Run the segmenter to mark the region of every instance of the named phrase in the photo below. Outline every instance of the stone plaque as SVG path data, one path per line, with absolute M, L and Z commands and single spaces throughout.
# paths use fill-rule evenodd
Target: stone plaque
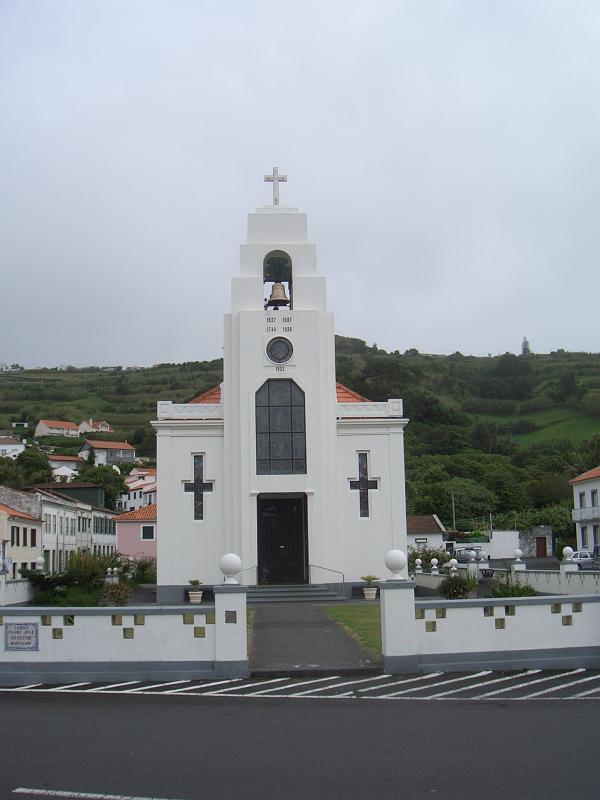
M 4 647 L 5 651 L 39 651 L 39 623 L 6 623 L 4 626 Z

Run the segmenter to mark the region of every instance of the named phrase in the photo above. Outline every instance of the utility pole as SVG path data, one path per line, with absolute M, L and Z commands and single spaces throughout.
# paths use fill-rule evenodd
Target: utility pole
M 455 507 L 455 503 L 454 492 L 451 492 L 452 510 L 453 526 L 453 530 L 456 531 L 456 520 Z

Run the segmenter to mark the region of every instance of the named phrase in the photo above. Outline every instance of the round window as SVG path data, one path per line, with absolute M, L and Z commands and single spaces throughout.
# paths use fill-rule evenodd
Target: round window
M 266 350 L 267 355 L 270 360 L 276 363 L 281 364 L 289 361 L 293 353 L 293 347 L 291 342 L 287 339 L 283 337 L 275 337 L 268 342 Z

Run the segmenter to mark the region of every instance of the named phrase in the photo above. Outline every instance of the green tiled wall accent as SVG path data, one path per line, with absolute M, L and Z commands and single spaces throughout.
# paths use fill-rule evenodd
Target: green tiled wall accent
M 183 616 L 183 624 L 186 625 L 193 625 L 194 623 L 194 614 L 189 612 L 185 612 L 182 616 Z
M 490 607 L 484 607 L 483 609 L 484 617 L 494 617 L 494 614 L 495 610 L 493 606 L 488 606 Z
M 51 615 L 45 614 L 41 616 L 41 625 L 44 626 L 51 626 L 52 622 L 52 618 Z
M 4 624 L 4 620 L 3 616 L 0 616 L 0 625 L 3 625 Z
M 582 603 L 580 602 L 575 602 L 573 603 L 572 604 L 572 613 L 578 613 L 582 612 Z
M 415 611 L 415 619 L 421 620 L 425 618 L 425 609 L 421 608 L 416 608 Z
M 561 604 L 559 603 L 555 603 L 551 604 L 551 613 L 554 614 L 560 614 L 561 612 Z
M 215 612 L 207 612 L 205 616 L 206 618 L 205 620 L 207 625 L 211 625 L 215 624 Z
M 64 615 L 63 618 L 63 624 L 65 627 L 68 626 L 74 626 L 75 622 L 75 618 L 74 615 Z
M 225 613 L 225 623 L 236 624 L 237 622 L 237 611 L 233 610 L 226 610 Z
M 62 640 L 63 638 L 63 629 L 61 628 L 53 628 L 52 631 L 52 638 L 58 640 L 58 639 Z
M 204 626 L 195 626 L 194 629 L 194 637 L 197 638 L 205 638 L 206 634 L 206 630 Z
M 134 615 L 134 624 L 137 625 L 141 626 L 145 625 L 145 615 L 141 614 L 138 614 Z
M 445 608 L 437 608 L 436 607 L 435 612 L 436 619 L 445 619 L 446 617 L 446 613 L 447 609 Z
M 123 638 L 126 639 L 130 640 L 134 638 L 134 628 L 128 627 L 124 627 L 123 630 Z
M 573 624 L 573 620 L 571 615 L 563 615 L 562 618 L 562 625 L 565 626 L 570 626 Z
M 512 605 L 508 605 L 506 606 L 505 607 L 505 616 L 515 616 L 516 614 L 516 606 Z
M 503 618 L 496 618 L 495 621 L 495 629 L 500 630 L 505 629 L 506 625 L 506 620 Z
M 437 626 L 436 622 L 434 621 L 426 621 L 425 626 L 426 633 L 427 632 L 436 632 Z
M 121 615 L 116 614 L 111 616 L 111 624 L 114 626 L 121 626 L 122 624 L 122 615 Z

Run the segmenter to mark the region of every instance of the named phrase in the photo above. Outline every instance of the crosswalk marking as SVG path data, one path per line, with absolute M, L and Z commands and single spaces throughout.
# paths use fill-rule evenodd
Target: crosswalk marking
M 90 692 L 99 692 L 117 688 L 125 686 L 132 686 L 141 682 L 138 680 L 132 680 L 134 681 L 129 681 L 100 686 L 87 690 Z
M 440 681 L 427 687 L 429 689 L 436 689 L 440 686 L 466 680 L 486 675 L 491 674 L 491 671 L 483 671 L 481 672 L 449 679 L 444 681 Z M 382 697 L 391 698 L 417 691 L 421 691 L 424 687 L 414 687 L 405 689 L 384 696 Z
M 438 672 L 400 676 L 384 674 L 372 674 L 366 677 L 331 675 L 320 675 L 304 678 L 292 674 L 275 678 L 188 679 L 166 680 L 161 682 L 125 681 L 114 683 L 83 682 L 57 685 L 41 684 L 27 684 L 22 686 L 0 687 L 0 693 L 54 693 L 165 696 L 181 698 L 180 703 L 186 697 L 253 698 L 257 700 L 285 699 L 308 700 L 383 700 L 392 701 L 445 700 L 458 702 L 495 700 L 562 701 L 600 701 L 600 670 L 578 668 L 569 670 L 552 670 L 533 669 L 505 672 L 484 671 L 469 673 L 462 672 L 448 673 Z
M 523 696 L 523 699 L 529 699 L 541 696 L 549 693 L 566 689 L 573 686 L 577 686 L 592 679 L 589 677 L 581 677 L 583 678 L 548 688 Z M 597 679 L 597 675 L 593 677 Z
M 406 679 L 385 684 L 383 686 L 363 688 L 364 689 L 357 690 L 362 693 L 373 691 L 379 688 L 385 688 L 386 690 L 391 687 L 408 683 L 413 682 L 425 680 L 437 677 L 443 674 L 439 672 L 435 672 L 433 673 L 429 673 Z
M 170 686 L 180 684 L 187 684 L 191 683 L 191 679 L 185 680 L 180 680 L 169 682 L 162 682 L 132 689 L 131 688 L 130 693 L 136 693 L 162 687 Z
M 549 680 L 553 680 L 562 676 L 550 675 L 530 681 L 519 684 L 515 686 L 507 687 L 482 694 L 471 699 L 483 699 L 501 694 L 506 692 L 511 691 L 532 685 L 541 683 Z M 566 677 L 584 670 L 577 669 L 566 673 L 564 673 L 562 677 Z

